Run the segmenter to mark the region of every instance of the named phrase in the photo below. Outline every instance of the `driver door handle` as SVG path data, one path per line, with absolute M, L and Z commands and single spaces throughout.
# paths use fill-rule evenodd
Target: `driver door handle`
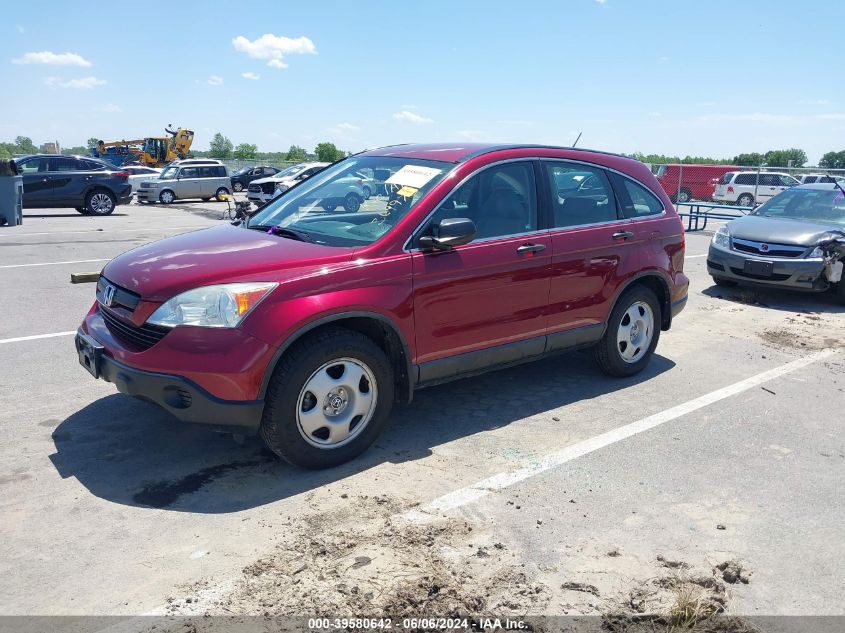
M 532 254 L 541 252 L 545 250 L 545 245 L 541 244 L 525 244 L 517 248 L 517 254 L 526 254 L 530 253 Z
M 619 239 L 626 240 L 634 237 L 634 233 L 630 231 L 619 231 L 612 234 L 612 238 L 615 240 Z

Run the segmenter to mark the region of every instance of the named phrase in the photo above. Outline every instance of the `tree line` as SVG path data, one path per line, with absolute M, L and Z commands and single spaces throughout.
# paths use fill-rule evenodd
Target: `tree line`
M 684 157 L 656 154 L 633 153 L 633 157 L 643 162 L 653 164 L 720 164 L 753 167 L 764 165 L 768 167 L 803 167 L 807 162 L 807 156 L 803 149 L 796 148 L 787 148 L 789 149 L 770 150 L 764 153 L 754 152 L 738 154 L 732 158 L 720 158 L 696 156 L 689 156 Z M 833 151 L 825 153 L 820 160 L 818 166 L 824 168 L 845 168 L 845 150 L 837 152 Z
M 208 151 L 194 151 L 198 155 L 221 159 L 245 159 L 254 160 L 302 162 L 310 159 L 325 162 L 334 162 L 343 158 L 349 154 L 339 149 L 332 143 L 326 142 L 319 143 L 311 154 L 303 148 L 292 144 L 287 152 L 259 152 L 256 144 L 240 143 L 236 147 L 229 138 L 218 132 L 213 137 Z

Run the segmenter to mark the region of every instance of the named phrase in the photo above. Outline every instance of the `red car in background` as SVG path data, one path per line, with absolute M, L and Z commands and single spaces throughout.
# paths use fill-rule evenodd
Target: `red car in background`
M 693 199 L 697 200 L 710 201 L 714 193 L 716 184 L 725 173 L 738 170 L 737 166 L 725 165 L 687 164 L 666 164 L 659 167 L 656 175 L 658 181 L 673 203 L 686 203 Z
M 351 156 L 289 189 L 246 222 L 228 224 L 165 239 L 122 254 L 103 267 L 94 302 L 75 337 L 80 363 L 95 377 L 114 383 L 120 391 L 157 404 L 183 421 L 202 423 L 242 434 L 259 434 L 272 451 L 305 468 L 333 466 L 360 454 L 373 442 L 388 420 L 394 401 L 409 402 L 417 388 L 578 348 L 591 347 L 600 369 L 613 376 L 632 376 L 646 367 L 663 331 L 687 302 L 683 224 L 646 165 L 618 155 L 570 148 L 459 144 L 391 146 Z M 370 197 L 355 212 L 339 211 L 332 195 L 335 183 L 364 169 L 385 175 L 385 195 Z

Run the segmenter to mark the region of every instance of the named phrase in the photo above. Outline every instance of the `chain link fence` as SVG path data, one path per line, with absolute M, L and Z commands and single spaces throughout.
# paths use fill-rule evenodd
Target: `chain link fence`
M 231 174 L 241 169 L 259 166 L 269 166 L 281 170 L 304 161 L 265 160 L 241 159 L 221 159 L 221 162 L 226 166 Z
M 830 169 L 815 167 L 803 167 L 743 166 L 719 164 L 648 164 L 666 193 L 677 204 L 709 202 L 718 205 L 733 205 L 752 207 L 762 203 L 778 193 L 798 184 L 840 181 L 845 188 L 845 169 Z

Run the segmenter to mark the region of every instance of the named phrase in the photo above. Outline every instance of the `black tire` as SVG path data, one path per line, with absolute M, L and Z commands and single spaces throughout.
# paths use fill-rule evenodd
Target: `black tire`
M 215 193 L 215 197 L 218 201 L 222 201 L 224 200 L 224 196 L 226 196 L 230 195 L 230 192 L 227 188 L 223 187 L 219 187 Z
M 365 200 L 370 198 L 372 194 L 372 192 L 369 186 L 365 185 L 363 188 L 363 191 Z
M 740 195 L 737 199 L 737 206 L 751 207 L 754 203 L 754 199 L 753 195 L 746 193 Z
M 691 199 L 691 193 L 688 189 L 682 188 L 680 192 L 676 192 L 672 199 L 673 203 L 688 203 Z
M 88 215 L 92 215 L 103 216 L 112 214 L 116 207 L 116 198 L 112 192 L 104 189 L 95 189 L 86 196 L 86 201 L 85 208 Z
M 338 204 L 333 202 L 322 202 L 321 205 L 323 209 L 327 212 L 332 212 L 336 210 L 338 206 Z
M 88 211 L 85 207 L 76 207 L 75 210 L 79 213 L 85 215 L 90 215 Z
M 360 208 L 363 201 L 358 195 L 353 193 L 348 193 L 344 199 L 343 205 L 346 211 L 352 213 L 357 212 Z
M 722 277 L 712 276 L 713 281 L 717 286 L 726 287 L 734 287 L 738 285 L 739 282 Z
M 171 190 L 166 189 L 161 191 L 159 197 L 159 202 L 166 205 L 173 203 L 176 199 L 175 193 Z
M 371 445 L 387 423 L 394 399 L 394 383 L 391 363 L 379 346 L 369 338 L 357 332 L 338 327 L 330 327 L 308 336 L 294 344 L 285 354 L 276 368 L 268 386 L 260 429 L 260 435 L 270 450 L 292 464 L 311 469 L 327 468 L 341 464 L 359 455 Z M 376 403 L 373 413 L 365 427 L 347 443 L 334 447 L 319 447 L 307 441 L 300 430 L 297 418 L 297 409 L 303 405 L 298 398 L 314 372 L 327 363 L 340 358 L 360 361 L 370 369 L 375 380 Z
M 626 377 L 635 375 L 644 369 L 650 361 L 659 340 L 662 317 L 660 303 L 652 290 L 642 285 L 636 284 L 623 292 L 617 301 L 611 313 L 605 333 L 600 341 L 595 347 L 595 358 L 601 370 L 606 374 L 617 377 Z M 651 341 L 643 354 L 634 362 L 629 362 L 624 359 L 620 350 L 620 345 L 617 341 L 617 335 L 627 311 L 637 303 L 644 303 L 650 307 L 653 318 Z
M 244 190 L 244 185 L 240 182 L 235 181 L 232 185 L 233 191 L 236 192 L 240 192 Z

